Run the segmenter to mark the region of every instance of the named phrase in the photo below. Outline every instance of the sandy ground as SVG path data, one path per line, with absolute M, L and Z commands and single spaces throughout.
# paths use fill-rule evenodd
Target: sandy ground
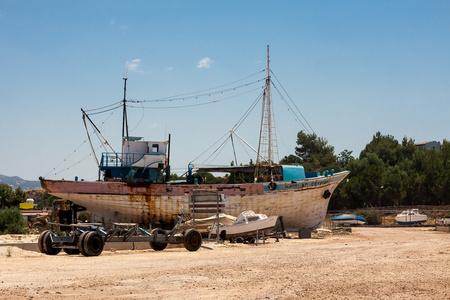
M 300 239 L 269 240 L 265 245 L 231 244 L 206 244 L 214 250 L 202 249 L 196 252 L 189 252 L 182 248 L 167 249 L 160 252 L 149 250 L 105 251 L 98 257 L 69 256 L 62 252 L 55 257 L 7 246 L 0 247 L 0 299 L 98 299 L 102 298 L 121 299 L 337 299 L 450 299 L 450 234 L 436 231 L 432 228 L 353 228 L 353 233 L 346 235 L 330 235 L 322 238 Z

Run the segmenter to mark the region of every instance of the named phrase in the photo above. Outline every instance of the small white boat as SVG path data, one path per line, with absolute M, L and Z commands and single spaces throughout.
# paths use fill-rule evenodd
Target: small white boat
M 237 218 L 231 225 L 227 225 L 219 224 L 219 234 L 222 239 L 229 239 L 244 238 L 253 237 L 257 235 L 260 236 L 269 234 L 275 227 L 279 216 L 274 216 L 268 217 L 264 214 L 256 214 L 250 210 L 241 213 Z M 215 225 L 210 227 L 210 232 L 213 236 L 217 234 L 217 226 Z
M 427 221 L 427 216 L 422 214 L 420 214 L 418 209 L 406 209 L 408 210 L 402 212 L 398 214 L 395 218 L 399 225 L 407 225 L 418 224 L 423 223 Z
M 193 228 L 195 223 L 195 229 L 201 233 L 201 234 L 206 235 L 209 233 L 209 228 L 214 225 L 217 224 L 217 215 L 215 215 L 210 217 L 202 219 L 195 219 L 195 221 L 192 219 L 186 222 L 185 223 L 188 228 Z M 222 213 L 220 213 L 219 216 L 219 224 L 227 225 L 231 225 L 237 218 L 233 216 Z

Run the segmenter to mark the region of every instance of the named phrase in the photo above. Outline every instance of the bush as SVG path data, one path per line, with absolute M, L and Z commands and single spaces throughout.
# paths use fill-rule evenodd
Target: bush
M 22 234 L 26 233 L 25 222 L 21 214 L 19 209 L 15 207 L 11 208 L 0 210 L 0 234 Z
M 367 221 L 367 225 L 380 225 L 382 221 L 381 214 L 378 208 L 374 212 L 374 209 L 372 208 L 369 208 L 365 209 L 361 209 L 356 211 L 355 214 L 364 217 Z

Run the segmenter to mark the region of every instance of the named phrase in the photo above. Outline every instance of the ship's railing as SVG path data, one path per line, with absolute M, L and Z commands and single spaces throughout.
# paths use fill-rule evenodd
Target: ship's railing
M 133 163 L 137 162 L 138 161 L 144 157 L 144 155 L 148 155 L 149 154 L 137 153 L 111 153 L 107 152 L 109 153 L 102 153 L 102 159 L 101 157 L 100 167 L 102 168 L 113 167 L 131 167 Z

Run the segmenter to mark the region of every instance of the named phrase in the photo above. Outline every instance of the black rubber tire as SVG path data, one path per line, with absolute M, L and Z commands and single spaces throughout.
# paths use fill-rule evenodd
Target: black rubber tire
M 226 240 L 226 230 L 222 230 L 219 235 L 219 238 L 224 241 Z
M 84 246 L 84 240 L 86 236 L 89 232 L 90 231 L 85 231 L 80 235 L 78 241 L 78 245 L 77 243 L 80 253 L 85 256 L 89 256 L 87 252 L 85 251 Z
M 45 231 L 43 231 L 40 235 L 38 241 L 38 247 L 40 252 L 46 254 L 46 253 L 43 246 L 44 236 L 48 234 L 51 231 L 47 230 Z
M 157 235 L 166 235 L 166 231 L 160 228 L 156 228 L 151 231 L 151 235 L 153 236 L 153 241 L 150 241 L 149 243 L 151 248 L 156 251 L 160 251 L 164 250 L 167 246 L 168 245 L 167 243 L 159 242 L 156 241 L 157 237 Z
M 185 248 L 189 251 L 196 251 L 201 247 L 202 241 L 202 236 L 196 229 L 192 228 L 185 232 L 183 243 L 184 241 L 184 243 Z
M 274 182 L 270 182 L 268 186 L 269 189 L 271 190 L 275 190 L 277 188 L 277 184 Z
M 85 252 L 90 256 L 97 256 L 101 254 L 103 250 L 104 246 L 104 240 L 101 234 L 95 231 L 90 231 L 85 237 L 83 241 L 83 244 Z
M 78 249 L 64 248 L 63 250 L 66 254 L 71 255 L 75 255 L 80 254 L 80 250 Z
M 58 233 L 54 231 L 47 231 L 42 237 L 42 247 L 45 254 L 50 255 L 57 255 L 60 251 L 61 253 L 61 248 L 54 248 L 52 245 L 51 235 L 52 236 L 59 236 L 59 233 Z
M 245 240 L 241 237 L 237 237 L 236 239 L 236 243 L 243 243 L 244 241 Z

